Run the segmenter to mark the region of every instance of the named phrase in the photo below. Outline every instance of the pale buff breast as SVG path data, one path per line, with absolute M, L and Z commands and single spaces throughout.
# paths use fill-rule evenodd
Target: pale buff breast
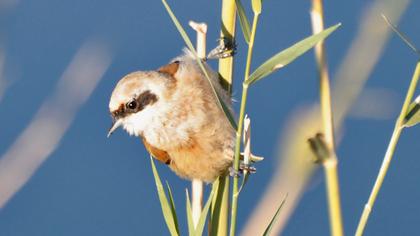
M 229 168 L 232 164 L 232 158 L 233 150 L 230 144 L 226 145 L 226 140 L 222 139 L 215 139 L 213 136 L 212 140 L 191 140 L 191 146 L 172 150 L 168 152 L 171 158 L 170 167 L 175 173 L 181 177 L 189 179 L 199 179 L 206 182 L 213 182 L 218 176 L 226 174 Z

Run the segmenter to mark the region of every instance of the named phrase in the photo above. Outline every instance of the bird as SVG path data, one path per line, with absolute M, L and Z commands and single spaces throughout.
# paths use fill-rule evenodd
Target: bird
M 216 92 L 232 114 L 232 101 L 227 91 L 223 89 L 219 81 L 219 75 L 203 60 L 201 60 L 208 75 L 208 79 L 191 51 L 185 50 L 183 54 L 156 70 L 133 72 L 123 77 L 116 85 L 111 95 L 109 109 L 113 122 L 108 134 L 109 137 L 118 127 L 122 127 L 129 135 L 139 137 L 152 157 L 165 164 L 180 177 L 189 180 L 195 179 L 210 183 L 220 176 L 228 174 L 233 162 L 235 139 L 236 131 L 229 122 L 219 103 Z

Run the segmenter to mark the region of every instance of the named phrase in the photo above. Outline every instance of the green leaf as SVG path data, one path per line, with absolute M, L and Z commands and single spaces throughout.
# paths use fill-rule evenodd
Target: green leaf
M 168 182 L 166 181 L 167 188 L 170 201 L 170 205 L 172 214 L 174 217 L 174 221 L 176 228 L 176 229 L 179 234 L 179 227 L 178 222 L 175 205 L 173 197 L 172 191 Z
M 251 33 L 250 27 L 250 23 L 247 17 L 243 6 L 240 0 L 235 0 L 237 10 L 240 22 L 240 25 L 246 42 L 249 44 L 250 38 L 250 31 Z
M 404 127 L 411 127 L 420 123 L 420 100 L 420 96 L 416 101 L 415 101 L 409 105 L 407 113 L 404 120 Z
M 317 34 L 310 36 L 305 39 L 282 51 L 275 55 L 265 62 L 260 66 L 250 75 L 249 79 L 244 82 L 248 84 L 252 84 L 258 81 L 290 63 L 313 47 L 319 42 L 323 40 L 339 27 L 342 24 L 337 24 Z
M 195 234 L 194 222 L 193 221 L 192 212 L 191 203 L 188 191 L 188 189 L 186 189 L 186 208 L 187 216 L 188 228 L 189 234 L 190 236 L 194 236 Z
M 220 106 L 221 104 L 222 109 L 225 114 L 229 114 L 225 116 L 227 117 L 227 118 L 234 130 L 237 130 L 237 125 L 235 120 L 229 109 L 226 105 L 222 100 L 219 94 L 217 92 L 216 95 L 219 101 L 221 101 Z
M 202 61 L 197 55 L 197 53 L 191 41 L 186 33 L 186 32 L 174 14 L 170 7 L 167 3 L 166 0 L 162 0 L 163 3 L 168 13 L 176 27 L 182 37 L 188 48 L 193 54 L 194 55 L 197 62 L 211 86 L 213 92 L 216 98 L 217 98 L 218 104 L 225 114 L 233 128 L 237 127 L 236 126 L 235 120 L 233 116 L 227 108 L 226 104 L 224 102 L 221 98 L 221 97 L 217 92 L 214 87 L 213 83 L 210 78 L 207 71 L 204 66 Z
M 263 236 L 267 236 L 270 235 L 272 228 L 275 222 L 278 220 L 279 214 L 287 198 L 287 194 L 286 196 L 282 201 L 276 212 L 266 229 L 263 234 Z
M 197 226 L 195 230 L 195 234 L 196 236 L 200 236 L 203 235 L 204 228 L 206 221 L 206 220 L 210 207 L 214 193 L 214 191 L 212 190 L 203 209 L 202 210 Z
M 159 199 L 166 224 L 172 236 L 176 236 L 179 235 L 178 226 L 176 222 L 177 222 L 176 215 L 174 215 L 172 211 L 165 192 L 160 178 L 156 168 L 152 157 L 150 156 L 153 173 L 155 181 Z
M 186 209 L 187 213 L 188 225 L 189 235 L 192 236 L 199 236 L 203 235 L 204 228 L 206 221 L 207 216 L 210 208 L 214 193 L 214 190 L 212 190 L 204 207 L 202 210 L 199 220 L 197 224 L 197 227 L 194 227 L 193 219 L 192 218 L 192 214 L 191 203 L 189 195 L 188 190 L 186 190 Z
M 262 5 L 261 0 L 252 0 L 252 8 L 254 12 L 254 14 L 258 15 L 259 14 L 261 13 Z
M 212 191 L 214 192 L 213 197 L 212 203 L 211 222 L 210 234 L 209 235 L 213 236 L 217 236 L 218 230 L 219 232 L 219 227 L 223 227 L 223 225 L 219 225 L 220 222 L 223 217 L 228 217 L 226 216 L 221 216 L 222 212 L 222 208 L 223 200 L 229 201 L 227 200 L 229 199 L 225 198 L 224 199 L 224 194 L 229 186 L 227 184 L 229 180 L 229 176 L 220 176 L 217 180 L 213 182 L 212 187 Z

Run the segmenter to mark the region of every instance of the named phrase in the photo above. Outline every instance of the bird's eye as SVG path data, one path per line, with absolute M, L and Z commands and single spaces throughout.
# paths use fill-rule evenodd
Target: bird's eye
M 126 107 L 131 110 L 135 110 L 137 107 L 137 101 L 133 100 L 131 101 L 126 104 Z

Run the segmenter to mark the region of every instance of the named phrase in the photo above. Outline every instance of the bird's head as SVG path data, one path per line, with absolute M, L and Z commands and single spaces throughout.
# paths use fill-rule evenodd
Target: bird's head
M 108 133 L 108 138 L 118 127 L 122 126 L 129 134 L 138 136 L 141 135 L 144 130 L 154 122 L 169 108 L 169 102 L 176 84 L 174 77 L 166 71 L 160 69 L 159 71 L 135 72 L 127 75 L 119 81 L 112 93 L 109 104 L 109 108 L 113 121 L 113 123 Z

